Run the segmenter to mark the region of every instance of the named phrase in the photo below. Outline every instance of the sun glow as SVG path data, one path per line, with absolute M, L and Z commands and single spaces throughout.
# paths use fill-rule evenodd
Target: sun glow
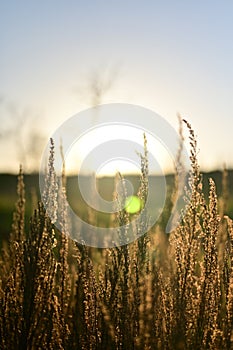
M 108 125 L 97 128 L 81 136 L 70 148 L 65 156 L 66 168 L 67 174 L 90 173 L 94 172 L 97 176 L 114 175 L 118 172 L 135 174 L 140 173 L 140 153 L 143 153 L 143 131 L 133 127 L 129 126 L 116 125 L 112 126 Z M 161 142 L 153 137 L 149 134 L 146 134 L 147 142 L 149 165 L 149 169 L 151 173 L 161 174 L 166 172 L 173 171 L 173 161 L 165 146 L 163 146 Z M 114 149 L 112 157 L 110 147 L 115 147 L 110 143 L 115 141 L 125 144 L 125 153 L 119 150 L 120 155 L 116 157 L 117 149 Z M 98 147 L 100 147 L 102 146 L 98 154 Z

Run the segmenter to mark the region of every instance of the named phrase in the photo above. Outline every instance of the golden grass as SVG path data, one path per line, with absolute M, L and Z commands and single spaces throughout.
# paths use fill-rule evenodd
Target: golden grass
M 187 204 L 180 223 L 176 229 L 168 235 L 163 232 L 163 226 L 158 224 L 146 234 L 130 244 L 110 249 L 96 249 L 77 244 L 69 239 L 69 224 L 66 213 L 64 187 L 57 184 L 53 166 L 53 142 L 51 148 L 47 180 L 46 195 L 49 202 L 49 213 L 45 211 L 43 206 L 40 202 L 30 222 L 30 230 L 26 233 L 24 219 L 25 196 L 22 170 L 20 170 L 18 181 L 18 196 L 9 245 L 4 245 L 0 259 L 1 278 L 0 291 L 0 348 L 8 350 L 25 349 L 188 349 L 233 349 L 232 330 L 233 316 L 233 221 L 225 215 L 227 195 L 223 194 L 220 208 L 213 179 L 209 179 L 209 201 L 205 200 L 202 188 L 202 179 L 197 160 L 197 148 L 195 135 L 189 123 L 185 122 L 189 131 L 191 151 L 190 158 L 192 167 L 186 194 Z M 145 138 L 145 153 L 141 157 L 141 185 L 138 195 L 146 201 L 148 169 L 146 142 Z M 126 225 L 130 216 L 124 209 L 118 212 L 117 218 L 119 225 Z M 147 226 L 148 218 L 144 214 L 136 230 L 136 235 Z M 54 226 L 57 217 L 60 217 L 61 233 Z M 126 231 L 120 231 L 120 235 L 127 235 Z

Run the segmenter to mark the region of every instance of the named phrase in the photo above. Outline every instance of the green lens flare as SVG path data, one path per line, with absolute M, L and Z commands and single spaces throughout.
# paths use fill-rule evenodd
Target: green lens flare
M 125 205 L 125 210 L 130 214 L 134 214 L 140 211 L 142 207 L 142 204 L 140 198 L 136 196 L 130 196 L 126 198 Z

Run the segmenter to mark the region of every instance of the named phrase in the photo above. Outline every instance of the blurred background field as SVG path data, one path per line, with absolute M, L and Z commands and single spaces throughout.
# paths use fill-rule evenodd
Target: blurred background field
M 8 239 L 11 228 L 12 218 L 17 198 L 17 175 L 7 174 L 0 174 L 0 233 L 1 231 L 0 241 Z M 71 207 L 83 221 L 88 221 L 88 209 L 79 191 L 77 177 L 75 176 L 69 176 L 67 179 L 67 195 L 68 201 Z M 24 176 L 26 195 L 26 224 L 29 225 L 29 219 L 33 213 L 33 210 L 37 207 L 37 203 L 40 199 L 39 180 L 39 174 L 26 174 Z M 111 201 L 113 197 L 114 189 L 114 177 L 103 177 L 98 179 L 98 190 L 101 196 L 106 200 Z M 223 171 L 212 171 L 214 172 L 203 173 L 203 185 L 206 198 L 208 197 L 208 178 L 213 178 L 216 184 L 218 198 L 221 199 L 222 193 L 222 183 Z M 233 218 L 233 170 L 229 170 L 227 178 L 227 191 L 225 195 L 228 196 L 227 201 L 226 214 Z M 110 218 L 108 214 L 100 213 L 95 213 L 97 222 L 99 226 L 108 226 L 109 224 Z M 139 177 L 135 175 L 128 175 L 124 177 L 132 183 L 136 194 L 139 184 Z M 174 178 L 173 175 L 167 175 L 166 177 L 167 189 L 167 196 L 169 196 L 169 188 L 172 188 Z M 162 195 L 159 191 L 161 178 L 157 177 L 155 181 L 156 185 L 156 196 L 160 196 Z

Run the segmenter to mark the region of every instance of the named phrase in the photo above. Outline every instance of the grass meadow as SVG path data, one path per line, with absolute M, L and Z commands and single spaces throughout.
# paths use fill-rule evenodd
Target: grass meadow
M 46 188 L 52 197 L 54 211 L 52 215 L 59 218 L 61 230 L 57 229 L 46 212 L 36 190 L 25 194 L 24 174 L 21 168 L 18 176 L 17 191 L 15 180 L 11 179 L 12 197 L 8 191 L 1 195 L 5 204 L 1 204 L 2 218 L 6 217 L 6 207 L 11 205 L 8 198 L 14 198 L 14 190 L 17 195 L 11 227 L 3 239 L 0 260 L 0 349 L 6 350 L 53 349 L 113 350 L 154 349 L 185 349 L 189 350 L 202 349 L 233 349 L 233 223 L 230 212 L 231 200 L 229 193 L 229 178 L 226 170 L 219 174 L 217 190 L 215 180 L 202 175 L 198 163 L 196 138 L 190 125 L 185 123 L 189 133 L 191 170 L 184 198 L 186 205 L 179 224 L 170 234 L 165 233 L 165 226 L 176 197 L 176 174 L 171 182 L 171 193 L 167 197 L 165 210 L 156 224 L 146 233 L 130 244 L 104 249 L 88 247 L 84 244 L 79 244 L 69 238 L 70 225 L 66 209 L 65 200 L 68 195 L 65 188 L 65 174 L 59 187 L 55 184 L 54 161 L 54 144 L 51 145 Z M 142 157 L 141 176 L 138 182 L 138 195 L 142 201 L 146 201 L 148 185 L 148 166 L 146 147 Z M 131 218 L 128 212 L 123 208 L 113 217 L 111 225 L 121 226 L 129 224 Z M 135 237 L 148 226 L 148 217 L 145 212 L 135 229 Z M 93 224 L 104 219 L 98 217 L 88 210 L 86 220 Z M 119 235 L 127 235 L 127 228 L 125 232 L 119 231 Z

